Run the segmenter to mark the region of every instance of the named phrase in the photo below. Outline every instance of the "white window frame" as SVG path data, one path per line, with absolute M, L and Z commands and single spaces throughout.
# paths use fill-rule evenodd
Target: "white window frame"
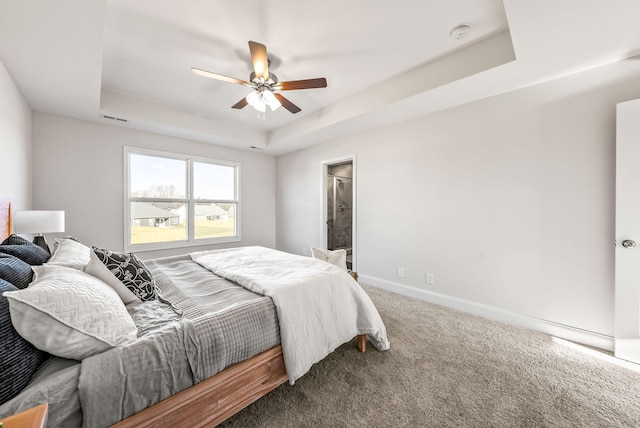
M 124 245 L 125 251 L 134 252 L 139 252 L 221 244 L 241 241 L 241 221 L 240 170 L 241 166 L 239 162 L 200 157 L 177 153 L 128 146 L 124 146 L 123 154 L 124 190 Z M 186 173 L 187 193 L 185 199 L 141 198 L 131 198 L 130 193 L 130 154 L 135 154 L 162 157 L 177 160 L 186 161 Z M 131 202 L 146 200 L 164 202 L 183 201 L 187 207 L 185 214 L 187 221 L 187 240 L 135 244 L 131 244 Z M 232 200 L 218 200 L 202 199 L 194 200 L 193 195 L 193 162 L 207 163 L 235 168 L 235 187 L 234 191 L 236 199 Z M 236 234 L 228 237 L 208 238 L 195 239 L 195 215 L 194 208 L 196 203 L 235 203 L 236 208 L 234 221 Z

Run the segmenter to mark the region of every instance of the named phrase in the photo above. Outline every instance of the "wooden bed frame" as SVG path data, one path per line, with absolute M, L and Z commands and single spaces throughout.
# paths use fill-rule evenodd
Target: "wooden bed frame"
M 139 428 L 165 426 L 186 426 L 190 428 L 200 428 L 216 426 L 276 388 L 288 380 L 281 346 L 279 345 L 235 365 L 197 384 L 113 425 L 118 428 Z M 11 234 L 11 203 L 6 200 L 0 200 L 0 240 Z M 360 352 L 366 352 L 366 335 L 357 335 L 357 345 Z
M 9 200 L 4 200 L 0 199 L 0 242 L 10 235 L 12 231 L 12 225 L 11 204 Z
M 216 426 L 287 381 L 287 376 L 281 346 L 279 345 L 231 367 L 116 424 L 113 428 L 148 428 L 162 426 L 183 426 L 191 428 L 200 428 Z M 361 353 L 366 351 L 366 335 L 357 335 L 358 348 Z

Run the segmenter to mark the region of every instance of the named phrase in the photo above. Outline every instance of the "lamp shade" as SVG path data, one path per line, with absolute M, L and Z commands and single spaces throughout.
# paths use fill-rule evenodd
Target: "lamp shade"
M 65 211 L 32 210 L 30 211 L 16 211 L 14 215 L 13 227 L 15 233 L 38 233 L 36 234 L 63 232 L 65 231 Z

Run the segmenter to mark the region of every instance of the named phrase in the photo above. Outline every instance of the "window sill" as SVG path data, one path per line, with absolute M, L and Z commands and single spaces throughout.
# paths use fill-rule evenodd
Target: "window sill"
M 125 252 L 141 253 L 155 251 L 178 249 L 185 248 L 183 249 L 221 244 L 224 244 L 236 242 L 240 242 L 242 240 L 238 235 L 233 237 L 207 239 L 203 239 L 195 241 L 178 241 L 158 243 L 140 244 L 136 244 L 125 246 Z

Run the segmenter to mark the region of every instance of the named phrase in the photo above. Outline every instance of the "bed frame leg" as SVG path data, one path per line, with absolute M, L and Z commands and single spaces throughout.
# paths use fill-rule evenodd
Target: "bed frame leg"
M 358 350 L 361 352 L 366 352 L 366 343 L 367 335 L 365 334 L 361 334 L 357 336 L 357 340 Z

